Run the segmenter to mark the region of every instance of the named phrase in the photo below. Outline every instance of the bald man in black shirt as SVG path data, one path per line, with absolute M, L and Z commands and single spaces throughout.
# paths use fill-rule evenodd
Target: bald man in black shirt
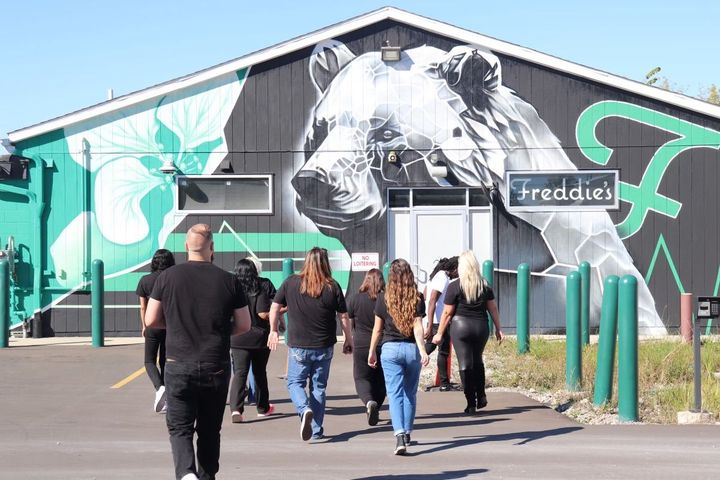
M 230 376 L 230 336 L 242 334 L 249 330 L 251 323 L 245 295 L 236 277 L 211 263 L 214 249 L 210 227 L 204 224 L 196 224 L 188 231 L 186 239 L 188 262 L 164 271 L 157 279 L 149 300 L 145 320 L 148 327 L 167 329 L 166 343 L 167 361 L 165 375 L 167 398 L 167 423 L 177 480 L 214 479 L 219 468 L 220 432 Z M 197 467 L 192 440 L 197 431 Z

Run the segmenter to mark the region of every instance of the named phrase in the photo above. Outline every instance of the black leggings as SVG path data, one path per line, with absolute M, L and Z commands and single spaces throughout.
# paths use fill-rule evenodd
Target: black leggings
M 460 316 L 456 316 L 451 320 L 450 333 L 458 360 L 460 377 L 462 381 L 464 393 L 469 406 L 475 406 L 479 400 L 485 397 L 485 368 L 482 358 L 483 352 L 489 336 L 488 321 Z
M 147 374 L 156 390 L 164 385 L 164 376 L 166 360 L 166 351 L 165 347 L 166 329 L 145 328 L 145 337 L 144 364 Z M 159 370 L 157 365 L 159 362 Z
M 379 348 L 376 354 L 377 362 L 377 368 L 373 368 L 368 365 L 369 346 L 364 347 L 356 347 L 353 351 L 353 373 L 356 392 L 365 406 L 371 400 L 376 402 L 378 406 L 382 405 L 386 396 L 386 389 L 384 375 L 380 360 L 380 355 Z
M 247 376 L 251 367 L 256 387 L 255 391 L 256 403 L 258 413 L 263 414 L 267 412 L 269 408 L 269 395 L 267 373 L 267 365 L 270 354 L 270 348 L 247 349 L 243 348 L 232 348 L 232 355 L 234 370 L 234 374 L 230 386 L 230 400 L 229 404 L 232 411 L 244 412 L 244 405 L 247 394 Z

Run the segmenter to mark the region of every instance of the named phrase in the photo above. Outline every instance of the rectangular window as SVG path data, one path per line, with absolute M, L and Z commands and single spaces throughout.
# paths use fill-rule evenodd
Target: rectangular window
M 406 189 L 388 189 L 389 205 L 390 208 L 410 208 L 410 190 Z
M 224 213 L 247 214 L 273 214 L 273 175 L 221 175 L 199 176 L 178 176 L 178 197 L 177 202 L 178 210 L 187 213 Z
M 413 207 L 424 206 L 466 206 L 466 189 L 442 188 L 434 188 L 412 190 L 413 198 Z

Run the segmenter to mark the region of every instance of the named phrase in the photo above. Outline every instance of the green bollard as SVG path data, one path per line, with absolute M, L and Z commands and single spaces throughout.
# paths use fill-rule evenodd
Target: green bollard
M 494 269 L 494 264 L 492 260 L 485 260 L 482 265 L 482 274 L 485 280 L 486 280 L 490 287 L 493 287 Z M 494 335 L 494 325 L 493 320 L 491 316 L 488 311 L 488 326 L 490 338 Z M 496 295 L 497 298 L 497 292 Z
M 92 344 L 93 347 L 104 347 L 104 264 L 102 260 L 96 259 L 92 263 L 92 267 L 91 278 L 92 282 L 91 289 L 91 298 L 92 318 L 91 322 Z
M 594 397 L 593 402 L 595 406 L 599 406 L 611 400 L 612 396 L 614 361 L 616 345 L 617 325 L 618 290 L 619 277 L 612 275 L 605 279 L 602 301 L 597 362 Z
M 589 345 L 590 341 L 590 328 L 589 324 L 590 312 L 590 264 L 586 261 L 582 261 L 579 266 L 579 271 L 581 279 L 581 330 L 582 346 Z
M 8 260 L 0 260 L 0 348 L 7 348 L 9 344 L 10 312 L 10 273 Z
M 384 264 L 382 269 L 384 280 L 387 284 L 388 281 L 391 262 L 390 263 L 389 261 Z
M 517 279 L 517 349 L 519 354 L 523 354 L 529 352 L 529 302 L 530 280 L 530 272 L 528 263 L 523 263 L 518 266 Z
M 282 263 L 282 274 L 283 282 L 289 277 L 294 274 L 294 262 L 292 258 L 285 258 Z M 288 340 L 288 334 L 289 318 L 287 314 L 285 314 L 284 319 L 285 323 L 285 327 L 284 338 L 286 345 Z
M 580 291 L 581 281 L 580 274 L 575 271 L 568 274 L 566 278 L 566 388 L 570 391 L 579 391 L 581 386 L 582 371 L 580 309 Z
M 638 421 L 638 317 L 637 294 L 637 279 L 631 275 L 625 275 L 620 281 L 618 299 L 619 303 L 618 308 L 618 412 L 620 421 Z

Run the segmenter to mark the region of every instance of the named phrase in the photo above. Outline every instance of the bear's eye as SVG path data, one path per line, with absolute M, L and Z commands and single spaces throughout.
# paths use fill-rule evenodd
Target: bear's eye
M 379 129 L 374 131 L 372 135 L 372 139 L 375 143 L 379 143 L 388 142 L 400 136 L 400 133 L 394 130 L 390 129 Z

